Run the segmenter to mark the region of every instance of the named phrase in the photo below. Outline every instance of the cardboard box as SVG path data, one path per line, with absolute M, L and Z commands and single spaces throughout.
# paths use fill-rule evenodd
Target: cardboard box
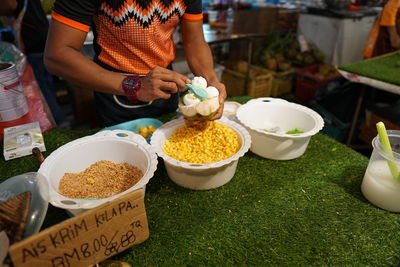
M 46 150 L 43 137 L 40 126 L 38 122 L 32 122 L 34 123 L 25 124 L 17 126 L 5 128 L 4 131 L 4 154 L 5 160 L 8 160 L 21 157 L 32 154 L 32 149 L 37 146 L 42 152 Z

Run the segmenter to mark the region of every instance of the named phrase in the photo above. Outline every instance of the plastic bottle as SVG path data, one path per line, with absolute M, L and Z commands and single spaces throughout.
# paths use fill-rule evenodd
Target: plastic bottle
M 233 32 L 234 16 L 234 11 L 232 7 L 229 7 L 227 11 L 226 24 L 227 24 L 226 31 L 227 33 L 231 33 Z

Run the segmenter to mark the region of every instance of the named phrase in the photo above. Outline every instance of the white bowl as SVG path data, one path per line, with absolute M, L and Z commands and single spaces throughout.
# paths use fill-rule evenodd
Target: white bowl
M 236 114 L 237 110 L 241 105 L 240 103 L 233 101 L 225 101 L 224 104 L 223 115 L 227 117 L 229 119 L 233 121 L 238 122 L 237 119 Z
M 77 215 L 84 211 L 88 210 L 115 199 L 129 192 L 140 189 L 145 193 L 145 187 L 148 182 L 153 176 L 157 166 L 157 156 L 152 148 L 143 137 L 130 131 L 122 130 L 105 130 L 94 135 L 81 138 L 68 143 L 60 147 L 49 155 L 41 165 L 38 173 L 42 174 L 47 180 L 49 185 L 49 202 L 54 206 L 65 209 L 73 215 Z M 58 188 L 60 180 L 66 172 L 73 173 L 81 172 L 92 164 L 101 160 L 108 160 L 117 163 L 128 163 L 138 168 L 143 172 L 143 176 L 134 186 L 123 192 L 107 198 L 93 200 L 69 198 L 58 193 Z
M 251 135 L 252 143 L 250 150 L 254 153 L 264 158 L 276 160 L 289 160 L 299 157 L 304 154 L 311 137 L 320 131 L 324 127 L 324 122 L 321 116 L 314 111 L 304 106 L 286 101 L 282 99 L 266 97 L 268 98 L 258 98 L 250 101 L 238 108 L 236 115 L 240 123 L 244 125 Z M 286 132 L 296 128 L 304 132 L 297 134 L 287 134 Z M 265 127 L 272 131 L 264 131 Z M 275 128 L 276 132 L 272 130 Z
M 196 190 L 206 190 L 219 187 L 227 183 L 231 180 L 235 173 L 238 161 L 249 149 L 251 142 L 251 137 L 245 128 L 238 124 L 224 117 L 222 117 L 218 122 L 227 126 L 234 130 L 238 135 L 241 143 L 241 147 L 237 153 L 230 157 L 222 161 L 205 164 L 190 163 L 177 160 L 165 154 L 163 150 L 164 145 L 167 139 L 171 136 L 174 131 L 182 126 L 187 122 L 182 118 L 173 120 L 159 127 L 153 134 L 151 140 L 151 144 L 157 153 L 164 161 L 168 175 L 172 181 L 183 187 Z

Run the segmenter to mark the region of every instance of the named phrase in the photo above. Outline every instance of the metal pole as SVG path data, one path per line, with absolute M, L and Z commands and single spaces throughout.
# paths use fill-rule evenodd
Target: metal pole
M 363 85 L 362 84 L 360 93 L 358 97 L 356 106 L 353 117 L 349 133 L 346 143 L 346 145 L 350 147 L 353 137 L 360 111 L 362 102 L 365 94 L 365 85 Z
M 253 46 L 253 42 L 252 38 L 249 38 L 248 45 L 247 64 L 247 68 L 245 80 L 245 91 L 247 96 L 248 94 L 248 84 L 250 80 L 250 74 L 251 64 L 252 52 Z

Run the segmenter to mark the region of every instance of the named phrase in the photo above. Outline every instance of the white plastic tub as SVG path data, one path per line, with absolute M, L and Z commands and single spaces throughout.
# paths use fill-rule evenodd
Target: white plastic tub
M 0 62 L 0 122 L 11 121 L 19 118 L 26 114 L 29 110 L 25 97 L 23 88 L 19 78 L 16 65 L 12 63 L 5 63 Z
M 179 161 L 165 154 L 163 148 L 166 141 L 172 134 L 177 129 L 186 123 L 184 119 L 182 118 L 171 121 L 158 128 L 151 137 L 151 144 L 156 152 L 164 161 L 168 175 L 172 181 L 183 187 L 195 190 L 206 190 L 219 187 L 229 182 L 234 176 L 239 158 L 243 156 L 249 149 L 251 142 L 250 136 L 246 129 L 240 125 L 224 117 L 222 117 L 218 122 L 226 125 L 235 131 L 239 136 L 241 144 L 241 147 L 238 152 L 229 158 L 222 161 L 205 164 L 198 164 Z
M 18 106 L 15 106 L 9 109 L 4 110 L 0 110 L 0 122 L 5 122 L 15 120 L 23 116 L 29 112 L 29 110 L 28 106 L 25 102 Z
M 258 98 L 250 101 L 238 108 L 236 115 L 240 123 L 244 125 L 251 135 L 252 143 L 250 150 L 254 153 L 264 158 L 276 160 L 287 160 L 294 159 L 303 155 L 307 147 L 311 137 L 320 131 L 324 127 L 324 122 L 321 116 L 314 111 L 304 106 L 286 101 L 282 99 L 269 98 Z M 286 132 L 296 128 L 304 132 L 297 134 L 287 134 Z M 264 130 L 269 128 L 269 131 Z
M 2 99 L 0 97 L 0 111 L 11 109 L 16 107 L 25 106 L 27 107 L 27 103 L 25 96 L 20 94 L 21 95 L 14 95 L 13 97 L 9 97 Z M 27 109 L 29 108 L 25 108 Z
M 122 130 L 114 130 L 110 131 L 103 131 L 91 136 L 84 137 L 73 141 L 62 146 L 49 155 L 42 164 L 38 172 L 43 175 L 47 179 L 49 186 L 49 202 L 54 206 L 65 209 L 74 215 L 79 214 L 84 211 L 93 208 L 117 198 L 124 194 L 138 189 L 142 189 L 144 194 L 146 185 L 153 176 L 157 166 L 157 156 L 152 148 L 143 137 L 130 131 Z M 74 173 L 81 172 L 92 164 L 101 160 L 108 160 L 117 163 L 128 163 L 140 169 L 144 175 L 136 184 L 129 189 L 121 193 L 108 198 L 93 200 L 68 198 L 58 193 L 59 182 L 65 173 Z

